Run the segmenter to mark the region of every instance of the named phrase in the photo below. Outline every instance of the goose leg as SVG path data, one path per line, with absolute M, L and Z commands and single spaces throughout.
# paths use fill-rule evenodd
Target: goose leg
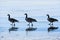
M 29 29 L 30 27 L 30 22 L 29 24 Z
M 29 27 L 29 24 L 28 25 Z
M 49 24 L 50 26 L 50 23 Z
M 11 25 L 13 28 L 13 23 Z
M 30 23 L 28 25 L 30 28 Z
M 49 25 L 53 25 L 53 22 L 49 24 Z
M 51 25 L 51 22 L 48 24 Z
M 14 22 L 14 26 L 15 28 L 15 24 Z
M 52 24 L 51 22 L 50 27 L 53 27 L 53 23 Z
M 32 28 L 33 27 L 33 23 L 31 23 Z
M 52 26 L 50 23 L 50 28 Z
M 52 24 L 53 26 L 53 21 Z
M 12 24 L 11 25 L 12 27 Z

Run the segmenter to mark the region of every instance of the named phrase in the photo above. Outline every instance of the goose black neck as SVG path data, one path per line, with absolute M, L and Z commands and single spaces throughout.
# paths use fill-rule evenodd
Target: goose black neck
M 49 14 L 48 17 L 49 19 Z
M 29 15 L 26 15 L 26 19 L 28 16 Z
M 9 14 L 8 19 L 10 19 L 10 15 Z

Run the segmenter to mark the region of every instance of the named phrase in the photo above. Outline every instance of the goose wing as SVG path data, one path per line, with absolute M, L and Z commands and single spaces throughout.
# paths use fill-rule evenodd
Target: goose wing
M 32 18 L 28 18 L 26 19 L 30 22 L 37 22 L 37 20 Z
M 13 18 L 9 19 L 12 21 L 19 22 L 19 21 Z
M 50 18 L 50 20 L 57 21 L 58 21 L 58 20 L 54 18 Z

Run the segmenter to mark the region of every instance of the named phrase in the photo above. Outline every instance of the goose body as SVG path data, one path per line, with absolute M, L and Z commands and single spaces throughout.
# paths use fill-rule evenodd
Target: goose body
M 58 20 L 54 18 L 50 18 L 50 17 L 47 13 L 48 18 L 47 19 L 49 22 L 53 24 L 53 22 L 59 21 Z
M 37 22 L 35 19 L 31 18 L 26 18 L 25 20 L 30 23 L 35 22 Z
M 48 18 L 49 23 L 50 22 L 55 22 L 59 20 L 52 18 Z
M 13 26 L 13 22 L 15 26 L 15 22 L 19 22 L 19 21 L 13 18 L 10 18 L 10 14 L 8 14 L 8 19 L 12 24 Z
M 8 14 L 8 20 L 13 23 L 15 22 L 19 22 L 19 21 L 13 18 L 10 18 L 10 14 Z
M 19 21 L 13 18 L 12 18 L 8 19 L 8 20 L 13 23 L 18 22 L 19 22 Z

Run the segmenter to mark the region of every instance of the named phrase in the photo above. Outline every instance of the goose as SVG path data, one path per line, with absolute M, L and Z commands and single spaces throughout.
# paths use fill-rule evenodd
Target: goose
M 8 14 L 8 20 L 12 23 L 12 27 L 14 25 L 15 27 L 15 22 L 19 22 L 19 21 L 13 18 L 10 18 L 10 14 Z
M 25 19 L 29 24 L 28 24 L 30 28 L 30 24 L 31 22 L 31 26 L 33 26 L 32 22 L 37 22 L 37 20 L 32 18 L 28 17 L 27 13 L 24 14 L 26 15 Z
M 53 18 L 50 17 L 48 13 L 47 15 L 48 16 L 47 20 L 51 23 L 48 25 L 52 24 L 53 26 L 53 22 L 59 21 L 57 19 Z

